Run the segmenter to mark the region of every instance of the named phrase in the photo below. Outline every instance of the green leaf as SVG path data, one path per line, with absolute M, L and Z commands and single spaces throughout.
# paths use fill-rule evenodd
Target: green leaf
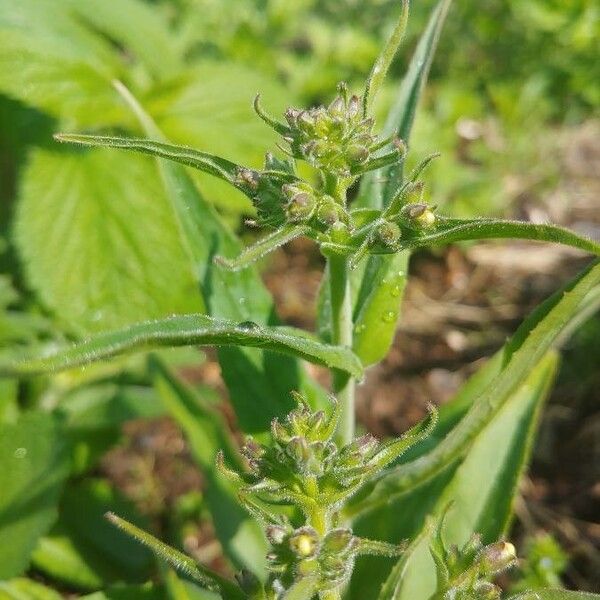
M 41 584 L 26 578 L 18 578 L 7 581 L 0 581 L 0 600 L 63 600 L 63 596 L 57 592 Z
M 177 379 L 173 373 L 156 357 L 151 357 L 149 363 L 155 386 L 160 394 L 169 413 L 179 424 L 185 433 L 193 456 L 199 465 L 207 481 L 205 493 L 216 534 L 224 549 L 226 556 L 232 560 L 237 568 L 243 567 L 257 574 L 261 574 L 265 569 L 264 558 L 267 548 L 264 537 L 259 526 L 240 506 L 235 489 L 216 472 L 215 458 L 219 450 L 223 450 L 228 464 L 235 464 L 241 467 L 241 462 L 234 448 L 222 417 L 187 386 Z
M 396 329 L 399 312 L 407 276 L 408 264 L 408 252 L 400 252 L 390 257 L 375 257 L 369 269 L 364 275 L 355 305 L 353 350 L 365 367 L 378 362 L 386 356 L 393 341 Z
M 131 503 L 125 500 L 107 481 L 89 478 L 81 482 L 67 485 L 60 503 L 59 520 L 48 534 L 40 539 L 32 555 L 32 562 L 35 568 L 55 579 L 82 590 L 93 590 L 122 581 L 142 583 L 150 576 L 153 559 L 150 553 L 120 534 L 103 518 L 106 511 L 117 511 L 141 526 L 146 526 L 147 522 L 136 513 Z
M 427 245 L 446 244 L 459 241 L 506 238 L 514 238 L 559 243 L 572 246 L 595 254 L 600 256 L 600 244 L 580 236 L 569 230 L 561 227 L 549 224 L 536 224 L 528 222 L 497 219 L 493 218 L 461 219 L 438 217 L 435 225 L 429 230 L 425 230 L 412 238 L 402 239 L 403 248 L 414 248 Z
M 393 106 L 388 116 L 382 132 L 384 137 L 395 134 L 408 145 L 417 106 L 425 84 L 441 32 L 450 4 L 452 0 L 440 0 L 432 12 L 427 26 L 412 57 L 408 70 L 401 83 Z M 402 164 L 378 171 L 374 171 L 362 179 L 356 206 L 360 206 L 380 209 L 386 206 L 402 182 Z
M 0 365 L 0 373 L 24 376 L 64 370 L 133 351 L 142 351 L 165 346 L 206 345 L 217 346 L 226 345 L 258 347 L 295 356 L 315 363 L 342 370 L 358 377 L 362 374 L 361 364 L 351 351 L 345 348 L 323 344 L 306 332 L 289 327 L 265 327 L 252 322 L 237 323 L 200 314 L 174 316 L 166 319 L 138 323 L 125 329 L 99 334 L 65 348 L 37 357 L 15 362 L 11 365 Z
M 24 572 L 28 565 L 31 553 L 39 537 L 49 529 L 57 516 L 57 505 L 63 482 L 68 472 L 62 429 L 51 415 L 43 413 L 27 413 L 15 424 L 0 424 L 0 499 L 0 539 L 8 542 L 0 545 L 0 579 L 8 579 Z
M 201 588 L 191 582 L 184 580 L 177 576 L 176 572 L 170 568 L 164 568 L 163 579 L 168 599 L 171 600 L 221 600 L 221 595 L 209 591 Z
M 30 284 L 38 291 L 43 302 L 65 320 L 67 328 L 88 331 L 116 327 L 145 318 L 157 318 L 176 313 L 193 312 L 203 307 L 171 213 L 152 163 L 140 157 L 120 156 L 113 152 L 101 150 L 73 153 L 40 151 L 33 152 L 22 181 L 16 219 L 16 241 Z
M 363 98 L 363 116 L 367 116 L 379 90 L 383 84 L 389 68 L 404 37 L 409 13 L 409 0 L 402 0 L 402 9 L 400 17 L 381 53 L 374 64 L 367 81 L 366 87 Z
M 57 141 L 73 143 L 86 146 L 99 147 L 118 148 L 163 158 L 194 168 L 219 178 L 236 187 L 236 175 L 241 167 L 232 162 L 214 155 L 191 148 L 143 138 L 89 135 L 69 133 L 59 133 L 54 136 Z
M 222 594 L 225 600 L 236 600 L 244 597 L 237 585 L 200 564 L 196 563 L 193 559 L 173 548 L 141 529 L 112 513 L 107 513 L 106 517 L 111 523 L 152 551 L 155 555 L 180 572 L 207 589 L 217 591 Z
M 372 508 L 381 503 L 385 503 L 435 476 L 466 452 L 472 441 L 489 422 L 503 405 L 519 387 L 534 367 L 557 341 L 561 333 L 578 314 L 586 302 L 586 298 L 600 283 L 600 263 L 596 262 L 566 286 L 538 307 L 516 332 L 510 343 L 505 346 L 502 369 L 459 424 L 431 453 L 412 462 L 383 473 L 368 500 L 364 500 L 363 506 Z M 355 506 L 352 511 L 360 511 L 359 506 Z
M 523 593 L 516 596 L 511 596 L 509 600 L 592 600 L 600 598 L 600 595 L 584 592 L 571 591 L 559 589 L 544 589 Z
M 116 94 L 110 85 L 110 80 L 122 74 L 123 64 L 110 42 L 89 29 L 66 10 L 66 3 L 47 2 L 42 0 L 23 0 L 18 3 L 6 2 L 0 3 L 0 91 L 29 105 L 53 115 L 84 125 L 100 122 L 104 124 L 114 123 L 122 118 L 125 113 Z

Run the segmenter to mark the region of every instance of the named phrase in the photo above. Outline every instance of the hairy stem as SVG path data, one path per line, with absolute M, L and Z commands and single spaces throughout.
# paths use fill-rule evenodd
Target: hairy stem
M 326 591 L 320 592 L 320 600 L 341 600 L 341 596 L 339 591 L 337 590 L 330 590 Z
M 349 263 L 348 258 L 334 255 L 328 258 L 330 290 L 332 342 L 337 345 L 345 346 L 351 348 L 353 339 L 352 304 L 351 296 Z M 347 444 L 353 439 L 355 426 L 354 403 L 355 380 L 347 374 L 339 371 L 334 371 L 334 378 L 333 382 L 334 390 L 342 409 L 337 435 L 340 444 Z

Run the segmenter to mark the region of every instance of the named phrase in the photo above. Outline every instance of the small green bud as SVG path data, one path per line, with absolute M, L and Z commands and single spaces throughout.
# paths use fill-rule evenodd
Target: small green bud
M 327 552 L 336 553 L 342 552 L 348 549 L 353 539 L 353 535 L 351 530 L 346 528 L 332 529 L 326 536 L 323 541 L 323 550 Z
M 340 220 L 340 207 L 331 196 L 323 196 L 318 206 L 316 215 L 318 220 L 325 225 L 332 226 Z
M 493 575 L 499 573 L 515 564 L 516 560 L 516 551 L 514 545 L 509 542 L 500 541 L 489 545 L 483 548 L 478 558 L 478 561 L 482 572 L 488 575 Z
M 298 437 L 300 436 L 292 438 L 286 447 L 286 453 L 298 463 L 304 463 L 308 461 L 311 455 L 310 449 L 306 440 L 304 437 Z
M 402 210 L 402 216 L 409 219 L 414 226 L 425 229 L 432 227 L 436 223 L 436 218 L 434 213 L 427 204 L 419 203 L 415 203 L 413 204 L 407 204 Z
M 340 96 L 337 96 L 332 102 L 329 106 L 328 109 L 329 114 L 334 118 L 343 118 L 346 112 L 346 108 L 344 99 Z
M 237 171 L 235 180 L 237 184 L 243 187 L 246 187 L 252 190 L 257 190 L 259 183 L 259 176 L 256 172 L 246 168 L 239 168 Z
M 357 144 L 353 144 L 347 148 L 346 152 L 346 156 L 349 162 L 353 164 L 361 164 L 367 161 L 369 157 L 369 151 L 368 147 L 363 145 Z
M 282 186 L 282 191 L 285 197 L 289 199 L 286 208 L 286 215 L 290 222 L 298 222 L 305 221 L 311 218 L 317 204 L 315 196 L 311 187 L 308 184 L 299 183 L 295 184 L 286 184 Z
M 399 226 L 395 223 L 386 221 L 377 226 L 376 233 L 378 240 L 387 247 L 394 248 L 396 247 L 401 237 L 401 231 Z
M 319 544 L 319 538 L 317 532 L 311 527 L 302 527 L 294 532 L 294 533 L 289 539 L 289 546 L 293 553 L 300 558 L 308 558 L 312 557 L 317 553 Z

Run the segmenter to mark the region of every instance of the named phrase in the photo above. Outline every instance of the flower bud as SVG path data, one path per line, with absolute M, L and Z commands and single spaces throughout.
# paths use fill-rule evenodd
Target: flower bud
M 312 527 L 302 527 L 294 532 L 294 533 L 289 539 L 289 546 L 293 553 L 300 558 L 309 558 L 315 555 L 318 549 L 318 544 L 319 540 L 318 535 Z
M 415 203 L 413 204 L 407 204 L 402 210 L 402 216 L 410 220 L 412 224 L 424 229 L 432 227 L 436 223 L 436 218 L 434 213 L 427 204 L 419 203 Z
M 285 540 L 287 533 L 285 528 L 277 525 L 269 525 L 265 531 L 266 536 L 270 543 L 274 545 L 278 545 L 282 544 Z
M 258 173 L 246 168 L 238 168 L 235 179 L 236 184 L 245 187 L 255 190 L 258 188 L 259 182 L 258 177 Z
M 286 452 L 290 458 L 294 459 L 297 463 L 304 463 L 308 461 L 311 455 L 310 449 L 307 442 L 305 438 L 301 437 L 295 437 L 291 439 L 286 448 Z
M 339 219 L 340 213 L 340 208 L 337 204 L 334 199 L 329 196 L 324 196 L 319 204 L 316 215 L 318 220 L 325 225 L 333 225 L 341 219 Z
M 401 231 L 399 227 L 396 223 L 386 221 L 377 226 L 376 233 L 378 240 L 387 247 L 394 248 L 396 247 L 401 237 Z
M 345 115 L 346 109 L 344 100 L 341 96 L 337 96 L 332 102 L 329 106 L 328 109 L 329 114 L 334 118 L 343 118 Z
M 348 549 L 353 539 L 353 535 L 351 529 L 341 528 L 330 530 L 323 541 L 323 550 L 333 553 L 338 553 Z
M 482 549 L 478 561 L 483 572 L 489 575 L 496 574 L 513 565 L 516 560 L 516 551 L 514 545 L 508 542 L 501 541 L 489 545 Z
M 316 199 L 310 187 L 306 184 L 298 183 L 300 184 L 286 184 L 282 186 L 282 191 L 285 197 L 289 199 L 286 209 L 286 215 L 289 221 L 294 222 L 299 222 L 309 220 L 316 206 Z
M 288 123 L 292 128 L 296 127 L 296 121 L 299 115 L 302 111 L 290 107 L 285 111 L 284 115 Z
M 501 596 L 501 588 L 489 582 L 481 581 L 475 583 L 473 591 L 474 591 L 478 600 L 500 600 Z
M 347 112 L 349 118 L 353 119 L 360 114 L 361 106 L 361 100 L 357 95 L 353 95 L 348 101 Z
M 348 147 L 346 151 L 346 156 L 349 162 L 356 164 L 361 164 L 365 162 L 369 157 L 369 151 L 368 147 L 363 145 L 357 144 L 353 144 Z

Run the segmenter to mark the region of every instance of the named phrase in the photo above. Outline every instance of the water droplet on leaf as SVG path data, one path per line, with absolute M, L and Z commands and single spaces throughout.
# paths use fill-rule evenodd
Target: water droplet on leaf
M 396 311 L 390 311 L 383 312 L 382 319 L 384 322 L 389 323 L 395 322 L 397 315 Z

